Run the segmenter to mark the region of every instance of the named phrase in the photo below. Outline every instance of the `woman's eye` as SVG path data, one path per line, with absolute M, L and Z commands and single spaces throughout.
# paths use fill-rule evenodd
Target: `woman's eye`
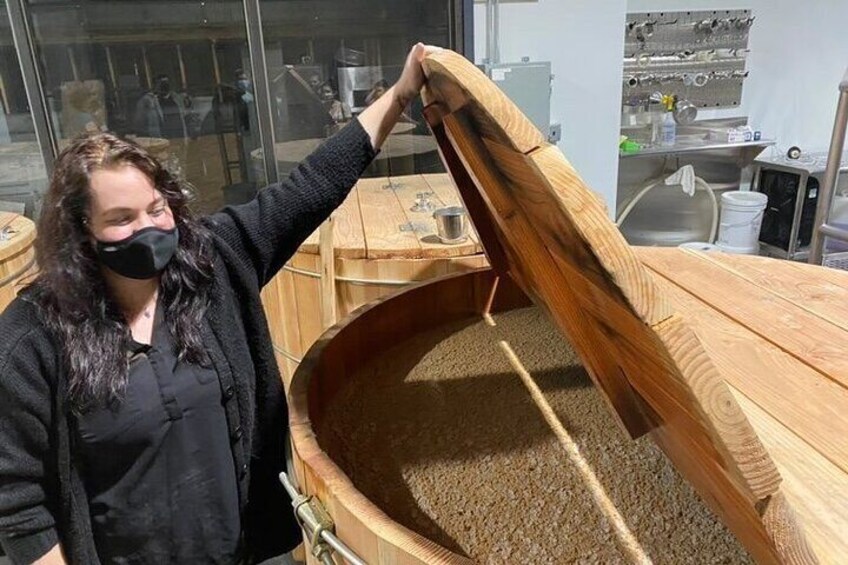
M 128 216 L 120 216 L 122 217 L 115 218 L 109 221 L 110 226 L 111 225 L 124 225 L 128 224 L 131 220 L 132 219 Z
M 152 217 L 156 217 L 160 216 L 165 212 L 165 208 L 164 207 L 160 208 L 159 208 L 152 211 L 151 214 Z

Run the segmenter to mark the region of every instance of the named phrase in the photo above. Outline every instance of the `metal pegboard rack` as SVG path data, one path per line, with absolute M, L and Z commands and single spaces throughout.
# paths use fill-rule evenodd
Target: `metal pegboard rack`
M 628 14 L 625 26 L 625 40 L 623 82 L 623 99 L 645 98 L 655 91 L 676 95 L 701 107 L 731 107 L 740 104 L 743 83 L 748 74 L 745 68 L 749 30 L 755 21 L 749 9 L 730 10 L 659 12 L 644 12 Z

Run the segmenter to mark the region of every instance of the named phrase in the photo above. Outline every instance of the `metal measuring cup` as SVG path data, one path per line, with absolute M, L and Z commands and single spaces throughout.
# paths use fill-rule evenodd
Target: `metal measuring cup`
M 464 208 L 457 206 L 453 206 L 438 209 L 434 212 L 433 217 L 436 221 L 437 235 L 440 241 L 444 244 L 456 244 L 465 241 L 467 237 L 468 225 L 467 215 Z

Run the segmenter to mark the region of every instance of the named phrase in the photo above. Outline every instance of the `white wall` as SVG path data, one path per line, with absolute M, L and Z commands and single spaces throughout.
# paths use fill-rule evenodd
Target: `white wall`
M 500 50 L 502 62 L 515 62 L 526 56 L 535 61 L 551 61 L 554 76 L 551 109 L 551 120 L 562 124 L 563 136 L 560 147 L 587 183 L 605 198 L 609 207 L 614 208 L 616 195 L 623 42 L 626 0 L 540 0 L 536 3 L 507 3 L 500 6 Z M 475 57 L 479 63 L 486 55 L 485 5 L 475 5 Z

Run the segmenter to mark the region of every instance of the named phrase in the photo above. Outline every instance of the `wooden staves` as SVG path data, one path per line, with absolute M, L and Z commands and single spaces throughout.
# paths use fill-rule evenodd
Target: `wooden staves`
M 506 272 L 551 316 L 581 356 L 591 376 L 627 432 L 635 438 L 648 432 L 759 562 L 813 563 L 817 561 L 795 519 L 793 508 L 782 494 L 778 470 L 700 341 L 681 315 L 674 313 L 657 285 L 608 217 L 601 201 L 585 184 L 557 148 L 549 144 L 509 99 L 471 63 L 450 50 L 431 54 L 424 62 L 427 84 L 424 91 L 426 115 L 495 270 Z
M 0 230 L 7 229 L 8 239 L 4 241 L 0 240 L 0 313 L 12 301 L 23 286 L 30 281 L 35 272 L 35 256 L 33 247 L 35 238 L 35 226 L 32 221 L 20 215 L 6 212 L 0 212 Z
M 412 211 L 419 194 L 429 194 L 430 203 L 436 207 L 454 205 L 460 200 L 446 173 L 385 178 L 362 178 L 341 206 L 332 215 L 332 245 L 329 239 L 324 243 L 323 262 L 321 258 L 318 229 L 305 241 L 288 263 L 263 290 L 262 295 L 274 345 L 284 382 L 288 385 L 300 360 L 328 326 L 330 320 L 342 320 L 357 308 L 381 297 L 402 290 L 406 285 L 456 272 L 464 272 L 487 265 L 477 237 L 472 231 L 466 241 L 455 245 L 443 245 L 435 236 L 436 226 L 431 212 Z M 320 273 L 334 271 L 335 283 L 330 286 Z M 332 312 L 331 295 L 335 296 L 335 312 Z

